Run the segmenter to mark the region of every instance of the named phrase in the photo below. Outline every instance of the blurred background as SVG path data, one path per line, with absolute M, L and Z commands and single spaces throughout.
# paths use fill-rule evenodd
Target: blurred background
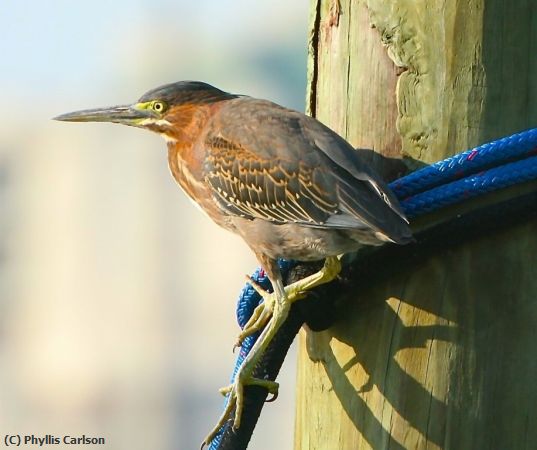
M 196 449 L 219 415 L 223 401 L 216 390 L 227 383 L 235 359 L 231 349 L 238 331 L 234 316 L 235 300 L 247 274 L 258 264 L 240 239 L 221 230 L 193 207 L 173 181 L 167 168 L 165 143 L 158 136 L 135 129 L 103 124 L 73 124 L 50 121 L 51 117 L 72 110 L 133 102 L 147 90 L 162 84 L 183 79 L 202 80 L 228 91 L 269 99 L 299 110 L 304 110 L 308 7 L 308 0 L 197 0 L 121 0 L 92 2 L 4 0 L 0 3 L 0 84 L 2 105 L 0 119 L 0 433 L 103 436 L 109 449 Z M 295 359 L 291 351 L 280 376 L 281 389 L 278 401 L 266 407 L 250 448 L 254 449 L 292 448 Z

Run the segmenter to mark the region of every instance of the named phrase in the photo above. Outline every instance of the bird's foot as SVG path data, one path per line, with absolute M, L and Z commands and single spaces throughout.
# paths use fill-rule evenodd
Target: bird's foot
M 233 348 L 241 346 L 244 339 L 254 333 L 263 329 L 272 316 L 277 298 L 275 292 L 267 292 L 263 287 L 246 275 L 248 281 L 256 291 L 263 299 L 263 303 L 259 304 L 255 309 L 250 318 L 243 328 L 241 332 L 238 336 Z M 292 302 L 305 297 L 305 289 L 300 290 L 295 288 L 294 283 L 284 288 L 287 300 Z
M 338 257 L 327 257 L 323 266 L 319 271 L 303 279 L 297 281 L 285 287 L 285 294 L 287 301 L 292 302 L 305 298 L 308 291 L 318 286 L 329 282 L 336 278 L 341 270 L 341 263 Z M 257 306 L 252 315 L 241 331 L 234 346 L 234 349 L 240 346 L 246 337 L 264 328 L 272 316 L 275 303 L 277 300 L 276 294 L 268 292 L 261 286 L 248 276 L 247 277 L 248 281 L 256 291 L 263 299 L 263 303 Z
M 262 330 L 270 319 L 272 315 L 276 298 L 275 294 L 268 292 L 261 286 L 247 275 L 247 280 L 261 297 L 263 298 L 263 302 L 257 306 L 246 324 L 245 324 L 234 345 L 234 349 L 242 345 L 245 338 L 258 331 Z
M 236 376 L 234 383 L 226 387 L 220 389 L 220 393 L 227 397 L 227 401 L 226 406 L 216 425 L 204 440 L 202 445 L 209 445 L 222 427 L 231 417 L 235 410 L 232 427 L 235 430 L 240 427 L 242 414 L 244 407 L 244 390 L 245 386 L 260 386 L 266 388 L 269 394 L 273 396 L 267 401 L 271 401 L 275 400 L 278 394 L 278 383 L 274 381 L 255 378 L 251 375 L 256 364 L 251 364 L 243 366 Z
M 333 256 L 331 257 L 327 257 L 323 266 L 319 271 L 307 277 L 297 281 L 285 287 L 285 291 L 288 299 L 292 302 L 305 297 L 307 292 L 308 291 L 320 285 L 328 283 L 335 279 L 341 271 L 341 263 L 339 257 Z

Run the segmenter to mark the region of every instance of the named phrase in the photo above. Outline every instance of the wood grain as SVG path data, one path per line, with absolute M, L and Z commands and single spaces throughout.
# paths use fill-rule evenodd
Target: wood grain
M 491 236 L 484 236 L 464 246 L 447 249 L 411 271 L 404 267 L 390 282 L 357 293 L 337 324 L 323 333 L 300 332 L 295 449 L 335 450 L 358 449 L 531 449 L 537 441 L 537 389 L 534 382 L 537 377 L 537 228 L 534 221 Z M 401 158 L 409 169 L 429 163 L 491 139 L 537 125 L 537 2 L 533 0 L 483 0 L 432 2 L 424 0 L 367 1 L 343 0 L 312 0 L 308 100 L 309 112 L 347 138 L 355 147 L 370 148 L 390 158 Z M 373 161 L 388 179 L 398 175 L 402 166 Z

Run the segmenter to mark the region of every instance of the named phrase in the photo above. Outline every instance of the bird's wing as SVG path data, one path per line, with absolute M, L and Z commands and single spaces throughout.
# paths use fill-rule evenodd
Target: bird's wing
M 350 229 L 357 228 L 368 228 L 396 237 L 409 233 L 398 202 L 382 180 L 361 162 L 353 148 L 337 134 L 317 121 L 300 113 L 283 108 L 270 102 L 243 98 L 234 100 L 214 118 L 204 141 L 206 151 L 205 176 L 219 205 L 226 213 L 252 219 L 263 219 L 280 223 L 293 222 L 309 226 Z
M 340 169 L 350 175 L 352 180 L 357 181 L 361 181 L 368 191 L 372 189 L 375 195 L 371 198 L 380 197 L 384 204 L 379 204 L 383 209 L 387 206 L 390 210 L 401 218 L 406 224 L 408 222 L 398 200 L 382 178 L 371 169 L 367 164 L 363 162 L 358 153 L 351 145 L 340 136 L 324 125 L 311 117 L 305 116 L 303 122 L 303 127 L 304 133 L 308 138 L 314 142 L 315 147 L 321 151 Z M 366 194 L 363 200 L 371 199 L 370 195 Z M 356 185 L 351 180 L 351 184 Z
M 213 136 L 206 141 L 207 154 L 206 161 L 206 178 L 219 205 L 226 213 L 252 219 L 262 219 L 280 223 L 296 223 L 314 225 L 322 225 L 333 214 L 337 214 L 338 201 L 335 193 L 324 189 L 327 184 L 323 170 L 310 167 L 296 160 L 279 158 L 275 155 L 268 157 L 254 148 L 247 148 L 229 138 Z

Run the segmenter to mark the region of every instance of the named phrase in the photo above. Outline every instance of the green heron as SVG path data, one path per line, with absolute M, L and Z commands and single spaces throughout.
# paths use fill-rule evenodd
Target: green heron
M 263 330 L 232 384 L 220 391 L 229 397 L 227 406 L 218 424 L 205 441 L 210 441 L 235 408 L 234 428 L 239 428 L 243 406 L 243 389 L 245 385 L 264 386 L 273 396 L 277 394 L 278 384 L 273 381 L 253 378 L 252 372 L 268 344 L 287 317 L 292 301 L 303 298 L 306 291 L 334 279 L 341 269 L 338 255 L 353 251 L 364 245 L 377 245 L 387 242 L 403 244 L 412 241 L 412 235 L 398 201 L 380 177 L 358 157 L 352 146 L 336 133 L 313 118 L 268 101 L 228 93 L 202 82 L 182 81 L 157 88 L 148 92 L 132 105 L 79 111 L 58 116 L 57 120 L 77 122 L 112 122 L 151 130 L 163 136 L 168 145 L 168 162 L 175 179 L 188 195 L 219 225 L 240 235 L 255 253 L 273 285 L 273 293 L 268 293 L 255 286 L 264 299 L 238 338 L 238 343 L 255 331 Z M 277 263 L 278 257 L 303 261 L 326 260 L 319 272 L 285 287 Z

